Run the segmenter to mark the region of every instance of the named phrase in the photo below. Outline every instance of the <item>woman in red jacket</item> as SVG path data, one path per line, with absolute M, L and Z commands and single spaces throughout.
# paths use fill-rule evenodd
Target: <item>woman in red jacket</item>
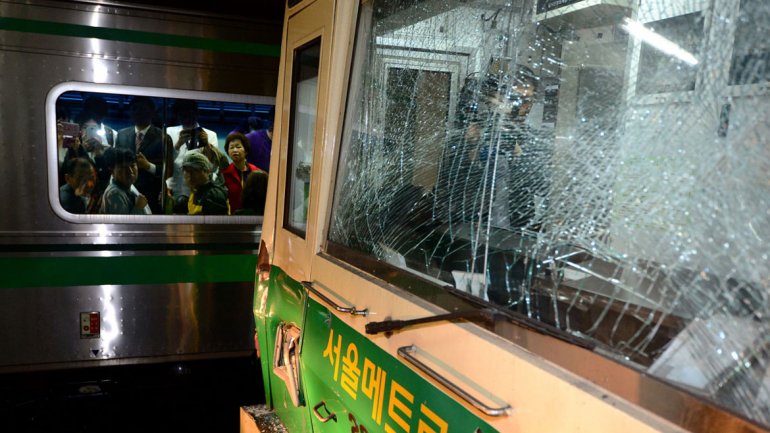
M 227 187 L 231 214 L 242 207 L 242 195 L 243 187 L 249 174 L 260 170 L 254 165 L 247 162 L 247 156 L 250 150 L 250 144 L 247 138 L 242 133 L 236 132 L 227 136 L 225 142 L 225 152 L 229 155 L 233 162 L 223 171 L 224 182 Z

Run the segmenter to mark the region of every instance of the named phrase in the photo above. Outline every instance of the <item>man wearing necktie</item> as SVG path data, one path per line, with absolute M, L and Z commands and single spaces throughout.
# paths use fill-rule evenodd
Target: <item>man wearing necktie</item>
M 119 130 L 115 147 L 128 149 L 136 153 L 136 160 L 139 171 L 135 187 L 147 198 L 153 214 L 163 214 L 161 191 L 165 174 L 170 174 L 170 167 L 173 145 L 169 137 L 159 128 L 151 124 L 155 113 L 155 104 L 149 97 L 141 96 L 135 96 L 129 106 L 132 120 L 135 125 Z

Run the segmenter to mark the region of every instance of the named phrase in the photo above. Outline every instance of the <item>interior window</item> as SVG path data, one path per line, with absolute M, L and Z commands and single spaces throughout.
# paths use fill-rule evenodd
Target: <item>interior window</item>
M 289 133 L 290 148 L 287 158 L 288 162 L 286 196 L 286 205 L 284 227 L 304 237 L 306 230 L 312 159 L 315 131 L 320 52 L 321 40 L 317 39 L 295 51 L 292 92 L 292 104 L 291 129 Z
M 327 251 L 406 289 L 413 289 L 405 275 L 416 274 L 436 287 L 560 330 L 623 363 L 686 388 L 765 425 L 770 425 L 770 318 L 768 253 L 770 194 L 770 97 L 759 86 L 730 86 L 767 81 L 767 38 L 757 30 L 770 25 L 770 3 L 757 0 L 694 1 L 640 0 L 623 5 L 576 1 L 390 2 L 376 0 L 362 7 L 350 80 L 338 175 Z
M 766 40 L 757 40 L 756 34 L 770 32 L 770 9 L 766 8 L 762 0 L 740 0 L 740 12 L 736 29 L 733 59 L 730 72 L 730 84 L 752 84 L 770 81 L 770 43 Z
M 56 125 L 56 159 L 52 167 L 59 193 L 58 205 L 68 214 L 87 222 L 89 215 L 112 216 L 130 215 L 143 217 L 130 220 L 136 222 L 159 215 L 174 216 L 183 219 L 193 216 L 246 216 L 263 214 L 272 140 L 273 106 L 271 97 L 259 102 L 250 102 L 201 98 L 199 94 L 179 95 L 175 97 L 149 95 L 145 92 L 100 92 L 90 88 L 86 90 L 66 90 L 55 99 Z
M 651 44 L 643 44 L 641 48 L 641 55 L 637 85 L 637 92 L 641 94 L 661 93 L 694 90 L 697 68 L 692 63 L 692 59 L 671 55 Z M 692 54 L 693 58 L 700 54 L 700 45 L 703 41 L 704 27 L 704 13 L 697 12 L 664 19 L 648 23 L 643 26 L 654 34 L 662 37 L 670 43 L 685 52 Z

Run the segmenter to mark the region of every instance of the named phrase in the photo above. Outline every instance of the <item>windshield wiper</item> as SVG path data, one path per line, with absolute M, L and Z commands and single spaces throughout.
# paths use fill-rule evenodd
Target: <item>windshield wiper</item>
M 370 322 L 365 325 L 365 330 L 367 334 L 376 334 L 384 332 L 393 332 L 408 327 L 421 324 L 442 321 L 451 321 L 463 319 L 469 320 L 472 319 L 480 319 L 492 323 L 500 319 L 506 318 L 505 316 L 496 310 L 491 308 L 484 309 L 476 309 L 443 314 L 407 320 L 386 320 L 378 322 Z

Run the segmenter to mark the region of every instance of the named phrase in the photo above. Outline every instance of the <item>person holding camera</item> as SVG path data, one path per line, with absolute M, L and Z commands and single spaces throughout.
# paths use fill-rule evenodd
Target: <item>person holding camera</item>
M 103 145 L 112 147 L 117 137 L 117 132 L 112 128 L 104 124 L 103 120 L 107 117 L 109 110 L 109 106 L 103 97 L 96 95 L 93 95 L 86 97 L 83 103 L 83 111 L 90 113 L 95 123 L 90 133 L 94 136 L 98 136 Z
M 94 193 L 100 195 L 106 188 L 110 179 L 110 172 L 104 157 L 105 150 L 111 147 L 105 138 L 99 134 L 99 123 L 95 114 L 88 111 L 82 111 L 76 118 L 76 122 L 79 126 L 79 132 L 77 137 L 68 142 L 62 165 L 62 167 L 66 166 L 69 160 L 76 158 L 84 158 L 91 162 L 96 169 L 97 179 L 96 185 Z
M 174 154 L 172 175 L 166 179 L 167 186 L 173 198 L 173 213 L 178 214 L 187 214 L 187 204 L 191 191 L 189 187 L 184 181 L 183 164 L 186 153 L 195 152 L 201 153 L 207 157 L 215 169 L 211 174 L 212 178 L 217 178 L 218 170 L 223 170 L 229 164 L 226 157 L 218 148 L 218 142 L 216 133 L 199 125 L 198 120 L 198 110 L 197 103 L 193 100 L 184 100 L 180 99 L 175 101 L 172 110 L 180 124 L 166 128 L 166 132 L 174 144 L 173 149 Z

